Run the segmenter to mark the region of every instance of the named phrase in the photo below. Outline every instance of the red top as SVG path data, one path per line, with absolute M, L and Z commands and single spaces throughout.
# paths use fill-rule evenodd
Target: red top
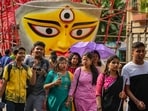
M 75 68 L 73 67 L 68 67 L 68 71 L 70 71 L 73 75 L 76 69 L 76 66 Z

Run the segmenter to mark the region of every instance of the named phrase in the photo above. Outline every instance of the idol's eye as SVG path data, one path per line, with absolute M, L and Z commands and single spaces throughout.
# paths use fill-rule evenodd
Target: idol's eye
M 53 37 L 59 34 L 60 31 L 56 28 L 54 27 L 41 26 L 37 25 L 29 24 L 29 25 L 34 32 L 39 35 L 43 37 Z
M 67 22 L 69 22 L 73 20 L 74 19 L 74 15 L 72 11 L 73 10 L 71 10 L 68 8 L 69 9 L 65 8 L 67 9 L 63 9 L 61 12 L 60 16 L 62 21 Z
M 94 29 L 96 27 L 89 27 L 87 28 L 81 28 L 75 29 L 71 31 L 71 36 L 76 39 L 81 39 L 86 37 L 90 35 Z

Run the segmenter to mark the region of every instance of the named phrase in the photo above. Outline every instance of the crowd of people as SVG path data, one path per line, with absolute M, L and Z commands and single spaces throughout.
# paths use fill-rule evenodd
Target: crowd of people
M 105 64 L 106 65 L 102 64 L 99 52 L 96 50 L 89 52 L 84 53 L 82 57 L 76 52 L 71 53 L 68 57 L 61 56 L 57 56 L 55 51 L 51 52 L 49 58 L 45 57 L 44 52 L 46 47 L 44 43 L 40 41 L 36 41 L 38 42 L 34 43 L 29 55 L 26 57 L 26 51 L 24 47 L 19 47 L 14 50 L 11 56 L 11 50 L 6 50 L 4 55 L 0 58 L 1 75 L 0 84 L 0 110 L 2 110 L 2 103 L 5 103 L 7 111 L 125 111 L 123 107 L 124 102 L 129 98 L 128 107 L 128 111 L 148 111 L 148 91 L 146 87 L 148 84 L 148 62 L 144 60 L 146 52 L 145 45 L 141 42 L 137 42 L 133 43 L 132 48 L 132 60 L 126 64 L 120 69 L 121 66 L 119 57 L 116 55 L 110 56 L 107 60 Z

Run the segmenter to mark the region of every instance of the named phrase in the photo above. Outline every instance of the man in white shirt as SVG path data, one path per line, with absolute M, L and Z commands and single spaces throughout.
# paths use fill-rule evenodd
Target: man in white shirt
M 121 75 L 123 75 L 127 80 L 125 90 L 129 98 L 129 103 L 130 111 L 148 111 L 148 88 L 146 88 L 148 85 L 148 62 L 146 61 L 144 61 L 144 59 L 146 52 L 144 43 L 140 42 L 134 42 L 132 46 L 132 60 L 123 67 Z

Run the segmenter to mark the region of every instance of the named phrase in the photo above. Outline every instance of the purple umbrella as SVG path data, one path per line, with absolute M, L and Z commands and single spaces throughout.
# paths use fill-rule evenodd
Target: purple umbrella
M 110 56 L 115 55 L 115 52 L 111 49 L 107 47 L 103 44 L 97 44 L 94 42 L 79 42 L 75 44 L 70 48 L 71 53 L 72 52 L 76 52 L 80 54 L 82 56 L 84 53 L 89 52 L 95 50 L 97 50 L 99 53 L 101 57 L 101 59 L 106 59 Z

